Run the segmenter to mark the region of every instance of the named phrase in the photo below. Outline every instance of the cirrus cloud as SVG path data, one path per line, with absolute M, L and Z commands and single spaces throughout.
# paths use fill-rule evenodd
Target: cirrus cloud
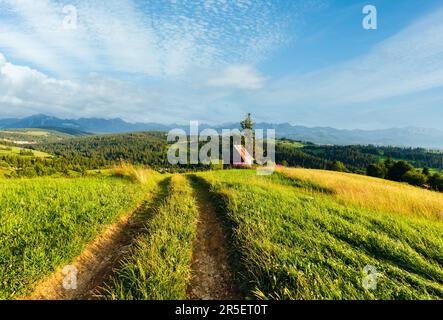
M 208 86 L 219 87 L 233 88 L 253 90 L 262 88 L 264 83 L 265 79 L 255 68 L 250 65 L 232 65 L 225 68 L 219 76 L 209 79 L 207 83 Z

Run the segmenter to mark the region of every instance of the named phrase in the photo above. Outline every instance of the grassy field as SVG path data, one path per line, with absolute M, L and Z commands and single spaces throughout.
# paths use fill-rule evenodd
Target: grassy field
M 147 299 L 152 300 L 175 299 L 186 299 L 186 290 L 191 274 L 192 245 L 196 234 L 196 228 L 198 217 L 198 212 L 191 188 L 186 178 L 181 175 L 173 175 L 168 190 L 168 197 L 157 209 L 147 225 L 147 234 L 139 237 L 136 242 L 135 249 L 132 254 L 122 265 L 102 293 L 103 297 L 107 299 Z
M 129 179 L 112 177 L 92 177 L 71 179 L 61 178 L 56 179 L 48 178 L 24 179 L 0 179 L 0 299 L 11 299 L 27 294 L 35 286 L 36 282 L 50 273 L 58 267 L 68 263 L 82 251 L 86 244 L 93 240 L 107 225 L 113 222 L 120 216 L 133 210 L 143 199 L 150 190 L 155 187 L 155 179 L 146 184 L 134 183 Z
M 17 130 L 2 130 L 2 133 L 5 134 L 12 134 L 28 136 L 48 136 L 50 133 L 47 131 L 43 130 L 31 129 L 33 130 L 19 129 Z
M 87 133 L 75 129 L 59 128 L 22 128 L 18 129 L 0 129 L 0 140 L 5 139 L 9 141 L 31 141 L 34 143 L 55 142 L 74 137 L 79 136 L 87 135 Z
M 48 154 L 40 151 L 32 150 L 24 148 L 9 146 L 4 145 L 0 144 L 0 156 L 3 155 L 26 156 L 24 157 L 43 157 L 41 158 L 52 157 Z M 21 152 L 28 152 L 28 153 L 32 152 L 32 156 L 31 154 L 27 155 L 22 155 Z
M 2 179 L 6 177 L 7 175 L 11 174 L 12 171 L 13 173 L 13 170 L 11 169 L 0 168 L 0 179 Z
M 443 193 L 430 191 L 405 184 L 360 175 L 348 174 L 339 172 L 319 170 L 310 170 L 295 168 L 288 169 L 284 168 L 278 171 L 292 179 L 319 184 L 324 187 L 329 189 L 335 194 L 335 198 L 345 205 L 351 204 L 362 208 L 375 209 L 396 214 L 400 213 L 405 215 L 412 216 L 423 217 L 438 221 L 443 221 Z
M 201 192 L 208 188 L 229 236 L 234 270 L 245 298 L 264 299 L 443 299 L 443 199 L 441 194 L 394 182 L 350 174 L 308 169 L 281 169 L 271 176 L 257 176 L 255 170 L 230 170 L 210 171 L 196 174 L 201 178 Z M 185 175 L 167 176 L 123 164 L 117 168 L 96 172 L 97 176 L 77 178 L 0 179 L 0 299 L 12 299 L 25 296 L 43 279 L 61 266 L 68 264 L 110 224 L 126 213 L 132 212 L 134 208 L 150 195 L 152 200 L 142 219 L 144 231 L 134 237 L 130 251 L 115 268 L 112 278 L 105 281 L 98 295 L 105 299 L 185 299 L 192 271 L 191 261 L 199 212 L 195 192 Z M 367 266 L 376 268 L 377 288 L 367 289 L 363 284 L 368 275 L 364 271 Z
M 265 299 L 418 299 L 443 298 L 443 225 L 437 213 L 443 208 L 443 200 L 435 194 L 419 189 L 379 180 L 344 174 L 329 176 L 324 172 L 309 170 L 280 173 L 269 176 L 256 176 L 255 171 L 242 170 L 203 173 L 199 175 L 207 181 L 216 200 L 221 214 L 231 231 L 232 250 L 239 256 L 237 270 L 242 280 L 242 287 L 247 297 Z M 365 289 L 362 282 L 368 276 L 363 269 L 368 265 L 377 269 L 377 289 Z M 402 201 L 408 200 L 406 193 L 410 193 L 411 201 L 401 206 L 388 204 L 396 196 L 402 196 Z M 381 192 L 376 191 L 384 185 L 388 187 Z M 368 198 L 367 204 L 362 202 L 362 198 Z M 421 214 L 422 209 L 427 211 Z
M 277 140 L 277 144 L 280 146 L 286 147 L 299 148 L 303 148 L 304 146 L 304 144 L 300 142 L 287 140 Z

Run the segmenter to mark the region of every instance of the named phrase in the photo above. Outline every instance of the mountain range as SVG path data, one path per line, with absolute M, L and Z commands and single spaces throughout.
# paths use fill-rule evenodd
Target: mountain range
M 369 145 L 367 144 L 381 145 L 419 147 L 435 149 L 443 149 L 443 130 L 426 128 L 412 127 L 396 128 L 372 130 L 351 130 L 337 129 L 329 127 L 308 127 L 286 123 L 279 124 L 263 123 L 257 123 L 255 128 L 266 129 L 275 129 L 277 137 L 291 139 L 301 141 L 307 141 L 320 144 L 350 145 L 354 144 Z M 0 129 L 23 128 L 54 128 L 73 129 L 85 132 L 96 133 L 119 133 L 137 131 L 168 131 L 172 129 L 177 128 L 188 130 L 188 126 L 173 124 L 162 124 L 150 122 L 146 123 L 129 123 L 119 118 L 111 119 L 95 118 L 61 119 L 56 117 L 39 114 L 24 118 L 16 118 L 0 119 Z M 238 123 L 227 123 L 222 125 L 212 126 L 201 124 L 200 129 L 211 127 L 215 129 L 229 129 L 238 128 Z

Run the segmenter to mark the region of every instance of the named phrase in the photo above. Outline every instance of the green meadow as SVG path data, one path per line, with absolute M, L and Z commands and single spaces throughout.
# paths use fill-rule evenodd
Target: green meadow
M 132 253 L 123 263 L 101 293 L 103 298 L 115 300 L 137 299 L 145 300 L 186 299 L 186 290 L 191 274 L 191 263 L 193 243 L 196 236 L 196 228 L 199 215 L 192 189 L 186 178 L 182 175 L 174 175 L 168 180 L 167 195 L 156 207 L 151 218 L 147 223 L 147 233 L 136 238 L 135 247 Z
M 269 176 L 256 176 L 255 171 L 237 170 L 200 174 L 207 182 L 231 235 L 231 247 L 239 257 L 236 267 L 246 297 L 263 299 L 443 299 L 443 224 L 432 219 L 409 216 L 375 209 L 358 207 L 350 203 L 346 204 L 337 197 L 334 190 L 321 189 L 321 185 L 288 177 L 280 173 Z M 377 288 L 365 289 L 362 282 L 368 274 L 364 271 L 365 266 L 376 267 Z
M 38 281 L 52 272 L 57 268 L 68 263 L 74 258 L 81 253 L 85 246 L 104 230 L 106 226 L 116 221 L 120 216 L 133 210 L 143 199 L 150 190 L 150 185 L 141 185 L 124 178 L 104 177 L 70 179 L 66 178 L 0 179 L 0 299 L 10 299 L 28 294 Z
M 443 299 L 443 201 L 441 194 L 394 182 L 385 185 L 389 192 L 375 192 L 383 180 L 342 173 L 303 169 L 285 169 L 268 176 L 258 176 L 255 170 L 225 170 L 194 173 L 201 188 L 195 189 L 188 175 L 163 175 L 126 166 L 92 177 L 70 178 L 0 179 L 0 299 L 13 299 L 29 295 L 40 281 L 62 266 L 68 264 L 81 254 L 85 247 L 104 232 L 108 226 L 150 198 L 149 206 L 139 218 L 146 230 L 132 240 L 131 249 L 115 267 L 112 274 L 100 287 L 96 297 L 104 299 L 186 299 L 188 285 L 193 274 L 192 259 L 199 218 L 197 192 L 208 192 L 227 236 L 225 245 L 229 251 L 230 263 L 243 299 Z M 401 207 L 393 203 L 392 196 L 402 198 Z M 369 278 L 376 287 L 365 286 Z M 366 269 L 376 270 L 376 274 L 369 274 Z
M 50 157 L 50 155 L 44 152 L 18 147 L 12 146 L 8 146 L 0 144 L 0 155 L 19 156 L 34 157 L 38 157 L 43 158 Z

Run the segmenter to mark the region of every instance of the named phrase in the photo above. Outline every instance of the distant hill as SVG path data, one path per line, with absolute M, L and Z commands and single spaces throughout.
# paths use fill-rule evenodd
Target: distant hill
M 8 156 L 9 155 L 21 157 L 31 157 L 46 158 L 51 157 L 50 155 L 44 152 L 33 150 L 27 148 L 15 147 L 17 146 L 2 145 L 0 142 L 0 156 L 6 155 Z
M 345 145 L 360 144 L 365 145 L 372 144 L 377 145 L 406 146 L 443 149 L 443 130 L 413 127 L 384 129 L 378 130 L 344 130 L 327 127 L 308 127 L 296 125 L 296 126 L 286 123 L 281 124 L 259 123 L 255 127 L 265 129 L 275 129 L 277 137 L 303 141 L 307 141 L 319 144 Z M 105 133 L 118 133 L 138 131 L 169 131 L 170 129 L 177 128 L 188 130 L 187 126 L 172 124 L 144 123 L 130 123 L 118 118 L 112 119 L 94 118 L 62 119 L 50 116 L 40 114 L 20 119 L 16 118 L 0 119 L 0 129 L 11 128 L 52 128 L 76 130 L 80 132 Z M 213 127 L 216 129 L 220 129 L 224 128 L 228 129 L 237 128 L 239 124 L 233 123 L 229 123 Z M 200 126 L 201 130 L 210 126 L 203 124 Z
M 375 130 L 344 130 L 327 127 L 315 127 L 293 126 L 289 124 L 279 124 L 275 125 L 264 123 L 260 123 L 256 126 L 264 129 L 271 128 L 275 128 L 278 137 L 291 139 L 301 141 L 309 141 L 318 144 L 347 145 L 353 145 L 357 144 L 364 145 L 394 146 L 413 147 L 434 148 L 443 149 L 443 130 L 415 127 L 395 128 Z
M 129 123 L 119 118 L 112 119 L 92 118 L 66 119 L 62 119 L 42 114 L 40 114 L 20 119 L 0 119 L 0 129 L 13 128 L 62 128 L 81 131 L 83 132 L 104 133 L 120 133 L 138 131 L 168 131 L 175 126 L 171 125 L 164 125 L 153 123 Z
M 90 135 L 91 134 L 80 130 L 71 128 L 47 127 L 38 127 L 36 128 L 8 128 L 0 129 L 0 142 L 13 142 L 18 145 L 26 145 L 39 143 L 56 142 L 61 141 L 67 138 L 71 138 Z
M 76 137 L 79 136 L 83 136 L 92 135 L 92 133 L 72 128 L 56 127 L 37 127 L 40 129 L 47 130 L 54 133 L 59 133 L 67 135 Z

